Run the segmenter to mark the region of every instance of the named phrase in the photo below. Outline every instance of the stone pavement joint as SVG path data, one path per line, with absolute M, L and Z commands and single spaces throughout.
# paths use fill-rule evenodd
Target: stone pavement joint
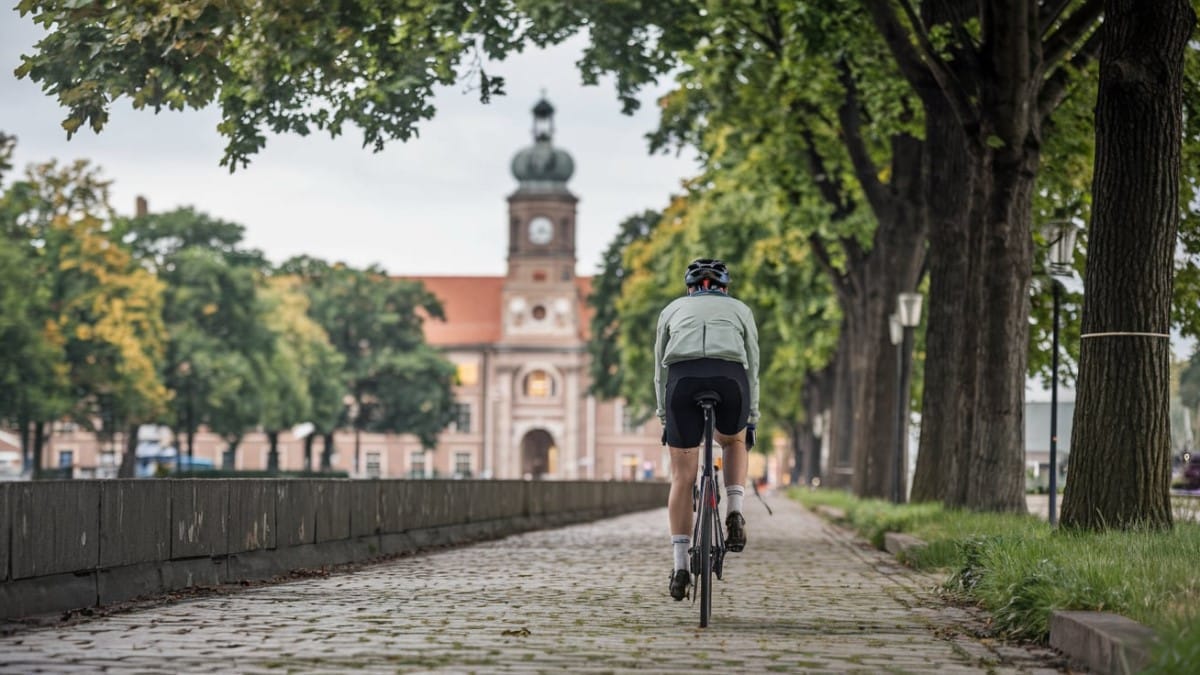
M 947 604 L 936 592 L 940 579 L 897 565 L 894 559 L 782 497 L 773 497 L 774 517 L 757 507 L 746 509 L 749 543 L 745 552 L 727 557 L 725 579 L 715 586 L 712 624 L 699 630 L 697 604 L 672 601 L 667 592 L 671 553 L 665 508 L 394 560 L 342 574 L 259 587 L 84 620 L 71 625 L 29 629 L 0 638 L 0 673 L 71 672 L 461 672 L 593 672 L 709 670 L 715 672 L 1053 673 L 1067 667 L 1061 656 L 1048 647 L 1007 644 L 990 638 L 979 612 Z

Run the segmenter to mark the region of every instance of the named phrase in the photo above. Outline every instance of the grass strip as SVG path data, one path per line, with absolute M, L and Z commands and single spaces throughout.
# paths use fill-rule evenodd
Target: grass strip
M 859 499 L 841 490 L 791 489 L 789 496 L 810 508 L 825 504 L 845 512 L 844 523 L 881 549 L 885 532 L 903 532 L 925 541 L 929 546 L 904 554 L 904 562 L 918 569 L 945 572 L 945 587 L 991 612 L 996 627 L 1012 638 L 1047 641 L 1049 616 L 1053 610 L 1109 611 L 1128 617 L 1155 629 L 1160 637 L 1152 673 L 1195 672 L 1200 662 L 1200 525 L 1192 520 L 1178 520 L 1171 531 L 1074 532 L 1052 529 L 1046 522 L 1027 514 L 980 513 L 946 508 L 939 504 L 892 504 L 883 500 Z

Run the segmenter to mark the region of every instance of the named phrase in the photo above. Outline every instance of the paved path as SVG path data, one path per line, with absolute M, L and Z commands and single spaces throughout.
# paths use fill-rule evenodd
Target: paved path
M 667 592 L 670 553 L 665 509 L 396 560 L 348 574 L 292 582 L 106 616 L 70 626 L 30 630 L 0 638 L 0 672 L 398 672 L 677 671 L 701 669 L 716 672 L 900 672 L 976 673 L 1051 672 L 1060 659 L 1048 649 L 1011 646 L 970 636 L 983 625 L 967 610 L 943 607 L 929 591 L 937 581 L 904 568 L 779 496 L 772 518 L 754 501 L 748 502 L 749 547 L 728 561 L 725 581 L 716 587 L 712 627 L 697 629 L 697 605 L 672 601 Z

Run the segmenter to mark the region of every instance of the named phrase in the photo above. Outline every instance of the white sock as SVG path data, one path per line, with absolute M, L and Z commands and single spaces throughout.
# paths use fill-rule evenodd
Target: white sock
M 691 540 L 689 535 L 672 535 L 671 539 L 673 548 L 674 562 L 674 570 L 689 569 L 688 558 L 688 549 L 690 548 Z
M 727 505 L 727 514 L 733 512 L 742 512 L 743 501 L 745 490 L 744 486 L 738 485 L 726 485 Z

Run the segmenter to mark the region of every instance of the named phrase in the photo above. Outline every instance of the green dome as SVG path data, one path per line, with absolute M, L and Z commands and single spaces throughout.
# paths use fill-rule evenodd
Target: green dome
M 565 151 L 552 145 L 554 108 L 544 97 L 533 107 L 534 121 L 533 130 L 534 144 L 517 152 L 511 163 L 511 172 L 520 183 L 521 188 L 538 189 L 565 189 L 565 183 L 573 176 L 574 166 L 573 158 Z

